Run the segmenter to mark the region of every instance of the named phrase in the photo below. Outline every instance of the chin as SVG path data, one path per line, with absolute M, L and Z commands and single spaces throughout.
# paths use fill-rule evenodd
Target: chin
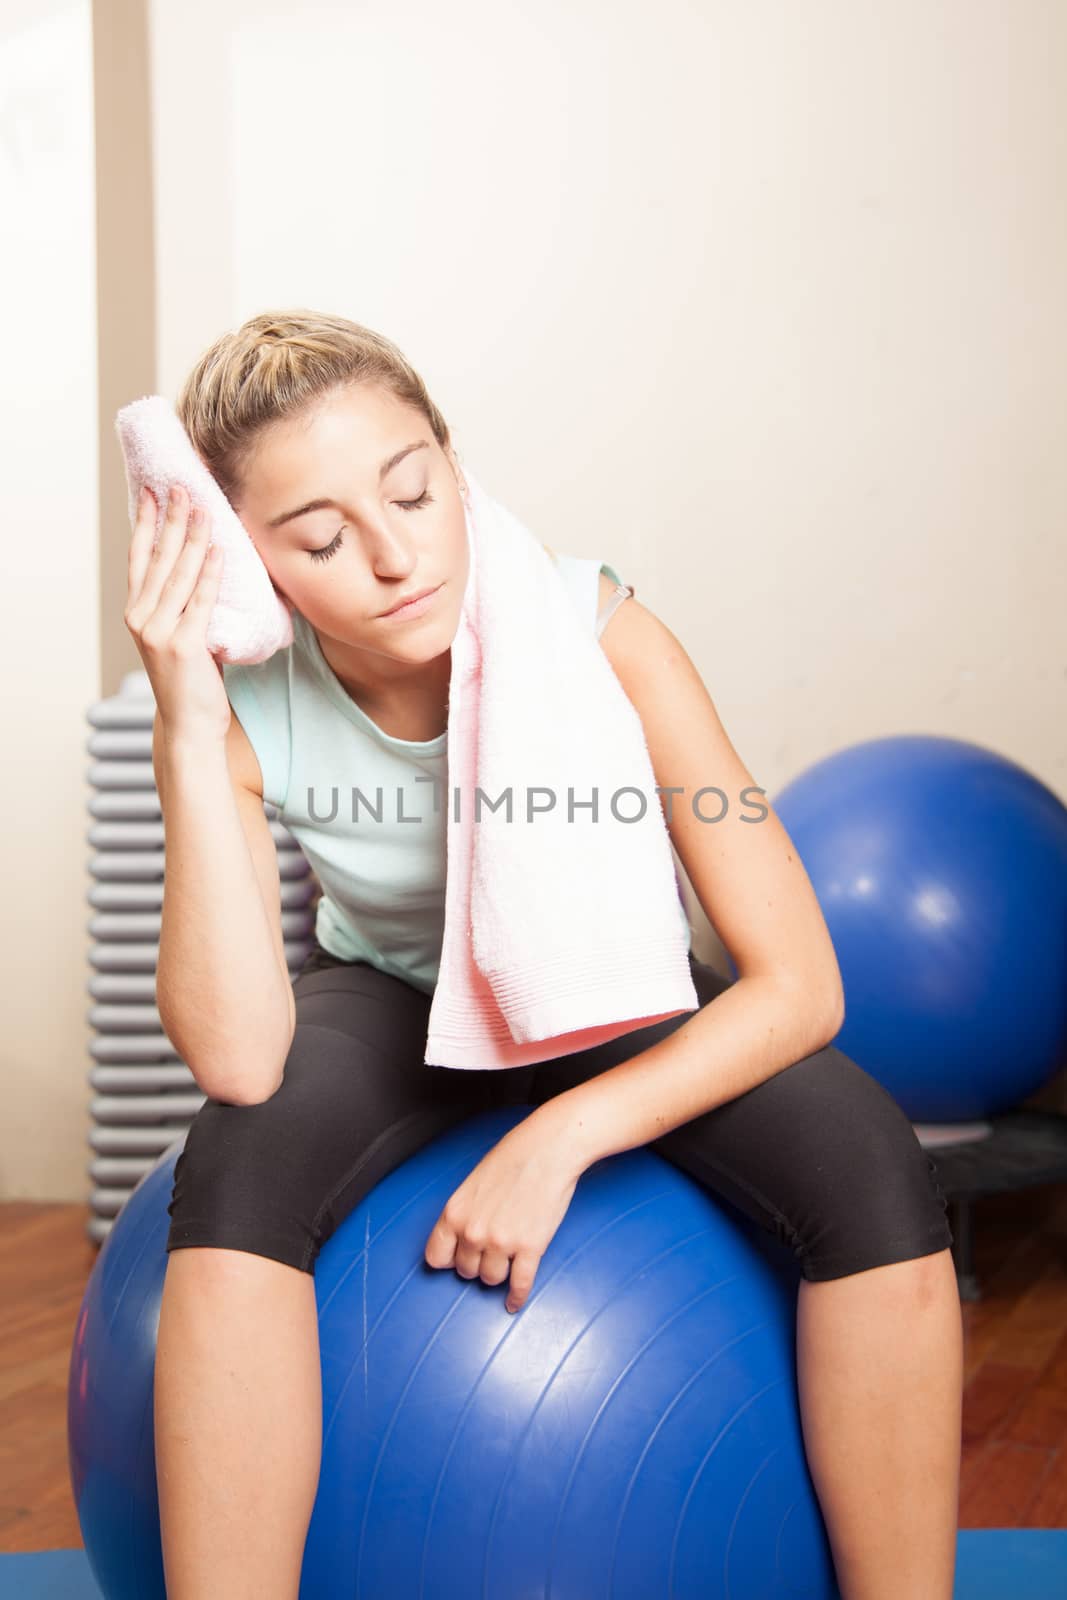
M 458 623 L 449 627 L 439 623 L 431 629 L 427 629 L 419 639 L 411 641 L 407 659 L 427 663 L 437 658 L 449 650 L 456 633 Z

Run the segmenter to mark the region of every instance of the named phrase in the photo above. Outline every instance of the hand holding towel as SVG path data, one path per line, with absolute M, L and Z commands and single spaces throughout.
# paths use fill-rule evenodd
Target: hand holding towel
M 157 506 L 156 543 L 161 535 L 170 487 L 181 484 L 189 493 L 191 507 L 201 506 L 207 518 L 212 541 L 222 550 L 223 570 L 205 641 L 212 654 L 231 663 L 259 663 L 293 642 L 293 630 L 288 607 L 275 590 L 251 538 L 215 480 L 197 454 L 171 402 L 155 394 L 132 402 L 117 412 L 116 425 L 127 475 L 129 517 L 134 524 L 141 488 L 146 484 L 152 490 Z

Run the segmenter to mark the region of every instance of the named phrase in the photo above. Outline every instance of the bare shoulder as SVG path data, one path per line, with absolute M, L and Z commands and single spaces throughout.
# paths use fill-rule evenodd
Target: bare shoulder
M 718 785 L 736 794 L 755 788 L 755 780 L 731 742 L 709 691 L 684 645 L 666 624 L 633 594 L 618 609 L 601 635 L 600 644 L 619 682 L 639 716 L 658 783 L 680 785 L 689 793 L 707 784 Z
M 618 607 L 601 633 L 599 642 L 628 694 L 632 685 L 639 693 L 642 681 L 648 683 L 649 671 L 657 666 L 667 671 L 684 672 L 701 681 L 684 647 L 669 627 L 633 594 Z M 616 585 L 605 573 L 599 573 L 598 612 L 615 593 Z

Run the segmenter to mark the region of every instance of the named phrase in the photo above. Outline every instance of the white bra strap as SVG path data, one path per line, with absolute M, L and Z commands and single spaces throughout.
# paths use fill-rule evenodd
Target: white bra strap
M 617 583 L 612 594 L 600 611 L 596 620 L 596 638 L 599 638 L 611 617 L 625 599 L 631 597 L 635 591 L 632 587 Z

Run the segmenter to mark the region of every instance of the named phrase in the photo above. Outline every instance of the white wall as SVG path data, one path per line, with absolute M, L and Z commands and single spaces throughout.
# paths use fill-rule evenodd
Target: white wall
M 610 560 L 678 633 L 694 658 L 742 755 L 769 791 L 840 744 L 895 731 L 930 731 L 983 741 L 1067 789 L 1064 372 L 1067 342 L 1064 113 L 1067 7 L 1044 0 L 854 0 L 844 3 L 615 3 L 368 7 L 312 0 L 299 11 L 242 0 L 177 7 L 157 2 L 159 247 L 171 270 L 161 308 L 161 381 L 172 393 L 209 338 L 260 308 L 291 303 L 334 309 L 389 333 L 423 372 L 473 468 L 552 544 Z M 202 228 L 185 146 L 215 145 Z M 207 59 L 212 71 L 189 127 L 189 76 Z M 185 272 L 191 228 L 204 235 L 192 287 Z
M 1055 0 L 667 0 L 655 7 L 626 0 L 354 6 L 341 0 L 151 0 L 160 388 L 174 397 L 191 362 L 219 331 L 268 306 L 299 304 L 339 311 L 389 334 L 424 374 L 473 470 L 551 545 L 611 561 L 690 649 L 741 755 L 769 793 L 832 748 L 891 732 L 931 731 L 984 742 L 1067 790 L 1064 381 L 1067 345 L 1066 7 Z M 17 699 L 9 747 L 55 777 L 9 853 L 7 924 L 17 992 L 0 1051 L 31 1066 L 36 1085 L 75 1081 L 85 1103 L 82 716 L 90 685 L 92 447 L 80 421 L 91 400 L 85 126 L 88 68 L 83 5 L 58 6 L 20 27 L 5 60 L 3 179 L 18 215 L 60 236 L 52 265 L 8 259 L 21 312 L 9 328 L 21 384 L 2 399 L 14 437 L 19 578 L 4 639 L 10 684 L 41 668 L 37 606 L 56 605 L 64 647 L 36 688 L 50 715 Z M 83 1121 L 71 1111 L 56 1148 L 43 1147 L 48 1100 L 27 1090 L 3 1149 L 9 1191 L 84 1196 Z M 28 166 L 12 165 L 12 109 L 31 81 L 44 109 Z M 47 505 L 37 491 L 45 450 L 74 449 Z M 21 939 L 61 929 L 45 984 Z M 47 403 L 56 422 L 47 438 L 26 424 Z
M 171 391 L 216 331 L 272 304 L 332 308 L 389 333 L 424 373 L 467 458 L 487 483 L 555 547 L 609 559 L 686 643 L 744 760 L 770 794 L 820 756 L 855 741 L 898 732 L 938 732 L 981 742 L 1024 764 L 1062 794 L 1067 786 L 1064 366 L 1067 339 L 1064 118 L 1067 7 L 1041 0 L 871 0 L 575 4 L 366 7 L 312 0 L 301 10 L 240 0 L 176 11 L 156 0 L 161 259 L 176 263 L 160 320 L 160 372 Z M 192 223 L 186 124 L 167 112 L 204 58 L 212 64 L 194 143 L 215 142 L 195 295 L 177 281 Z M 698 914 L 697 949 L 717 955 Z
M 0 588 L 3 743 L 0 828 L 3 880 L 0 914 L 3 1023 L 0 1032 L 0 1198 L 84 1198 L 88 1190 L 88 967 L 86 712 L 99 693 L 96 361 L 91 39 L 89 0 L 7 0 L 0 14 L 0 280 L 4 305 L 0 432 L 4 569 Z

